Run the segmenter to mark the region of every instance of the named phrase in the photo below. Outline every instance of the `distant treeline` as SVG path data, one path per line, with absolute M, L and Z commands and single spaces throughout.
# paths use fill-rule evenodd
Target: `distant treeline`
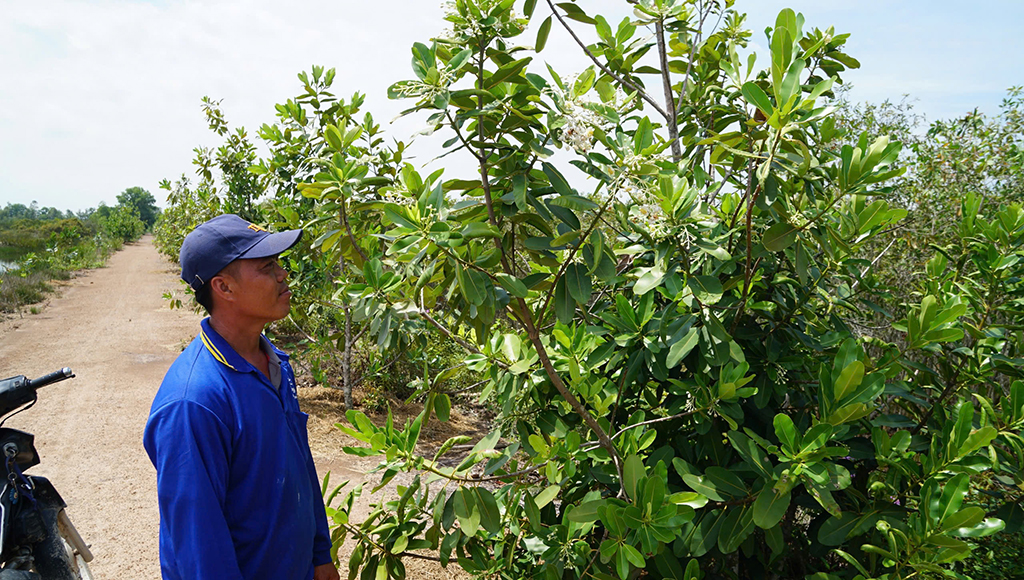
M 91 209 L 81 212 L 78 214 L 70 210 L 62 211 L 54 207 L 38 207 L 37 202 L 33 201 L 29 206 L 18 203 L 13 204 L 9 203 L 0 210 L 0 227 L 7 227 L 19 220 L 36 220 L 45 221 L 70 218 L 86 218 L 95 210 Z

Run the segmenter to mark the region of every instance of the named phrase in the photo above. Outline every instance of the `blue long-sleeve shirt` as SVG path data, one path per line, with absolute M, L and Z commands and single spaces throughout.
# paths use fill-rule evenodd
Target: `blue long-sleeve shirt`
M 307 415 L 299 409 L 293 372 L 284 353 L 273 347 L 280 360 L 281 378 L 279 389 L 230 347 L 210 326 L 208 319 L 202 321 L 200 333 L 171 366 L 154 400 L 144 434 L 144 445 L 156 469 L 160 512 L 160 560 L 164 580 L 310 580 L 315 566 L 331 562 L 329 528 L 306 432 Z

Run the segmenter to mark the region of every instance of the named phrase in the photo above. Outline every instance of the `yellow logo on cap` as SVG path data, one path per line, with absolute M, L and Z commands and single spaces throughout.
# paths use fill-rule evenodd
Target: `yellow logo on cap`
M 253 224 L 250 223 L 247 227 L 249 229 L 255 231 L 263 232 L 267 232 L 267 230 L 257 225 Z

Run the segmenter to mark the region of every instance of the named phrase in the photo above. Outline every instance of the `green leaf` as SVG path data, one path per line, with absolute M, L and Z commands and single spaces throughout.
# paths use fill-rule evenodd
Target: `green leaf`
M 666 359 L 666 366 L 670 369 L 675 368 L 684 357 L 697 345 L 699 334 L 697 327 L 691 327 L 687 333 L 683 337 L 672 344 Z
M 753 530 L 754 526 L 749 508 L 745 507 L 741 508 L 737 507 L 733 507 L 726 510 L 728 514 L 722 524 L 718 539 L 718 546 L 720 551 L 724 554 L 728 554 L 736 551 Z
M 465 48 L 454 56 L 448 61 L 447 67 L 451 70 L 457 70 L 462 67 L 465 63 L 469 61 L 469 58 L 474 52 L 472 48 Z
M 459 263 L 456 268 L 456 276 L 461 290 L 467 301 L 478 306 L 483 304 L 487 296 L 487 276 L 482 272 L 473 269 L 463 268 Z
M 554 166 L 547 162 L 542 162 L 542 169 L 544 173 L 548 178 L 551 185 L 555 190 L 558 193 L 563 196 L 575 196 L 575 193 L 562 175 Z
M 474 487 L 473 491 L 475 495 L 475 502 L 478 507 L 480 514 L 480 525 L 487 531 L 494 534 L 500 533 L 502 528 L 500 512 L 495 499 L 491 492 L 485 488 L 481 487 Z
M 526 211 L 528 207 L 528 203 L 526 195 L 528 179 L 524 174 L 517 174 L 512 177 L 513 195 L 514 201 L 517 207 L 521 211 Z
M 440 393 L 434 398 L 434 410 L 438 419 L 443 422 L 447 422 L 450 418 L 451 402 L 450 398 L 448 394 Z
M 420 227 L 410 218 L 408 208 L 391 203 L 384 205 L 384 212 L 386 219 L 395 224 L 409 229 L 416 230 Z
M 730 443 L 749 465 L 755 468 L 765 479 L 772 479 L 772 468 L 765 453 L 760 448 L 755 441 L 738 431 L 733 430 L 726 433 Z
M 578 230 L 570 230 L 565 233 L 551 240 L 550 245 L 553 248 L 567 245 L 575 241 L 582 233 Z
M 790 101 L 795 97 L 799 95 L 800 87 L 800 78 L 806 65 L 802 59 L 797 59 L 792 62 L 787 70 L 781 85 L 781 94 L 776 95 L 777 102 L 784 112 L 791 106 Z
M 957 453 L 957 458 L 961 458 L 966 456 L 981 448 L 989 445 L 998 435 L 998 431 L 990 425 L 986 425 L 970 434 Z
M 855 528 L 859 520 L 859 515 L 851 512 L 843 512 L 839 516 L 830 518 L 824 522 L 818 531 L 818 541 L 825 546 L 837 546 L 842 545 L 848 536 Z
M 561 195 L 561 196 L 548 200 L 548 204 L 580 211 L 593 210 L 597 209 L 601 206 L 586 198 L 578 195 Z
M 776 415 L 773 421 L 774 429 L 777 437 L 785 449 L 792 455 L 796 455 L 800 450 L 800 438 L 796 431 L 795 427 L 791 418 L 787 415 L 781 413 Z
M 636 483 L 642 477 L 646 477 L 646 470 L 642 459 L 636 455 L 630 455 L 625 460 L 623 466 L 623 486 L 629 497 L 636 501 L 637 497 Z
M 592 292 L 592 281 L 585 265 L 578 263 L 572 263 L 567 267 L 565 272 L 566 284 L 570 296 L 580 305 L 585 305 L 589 302 Z
M 587 67 L 578 77 L 572 88 L 572 97 L 580 97 L 587 93 L 593 86 L 596 79 L 596 74 L 593 67 Z
M 637 568 L 642 569 L 646 566 L 646 561 L 640 552 L 634 547 L 628 544 L 624 544 L 620 547 L 620 551 L 625 552 L 627 560 Z
M 542 508 L 552 501 L 558 494 L 561 488 L 557 485 L 551 485 L 540 492 L 533 498 L 538 509 Z
M 643 151 L 653 143 L 653 126 L 649 118 L 643 117 L 639 122 L 633 138 L 633 150 L 635 155 L 641 155 Z
M 753 505 L 753 519 L 755 524 L 759 527 L 766 529 L 774 527 L 781 521 L 789 507 L 790 503 L 791 495 L 788 491 L 783 494 L 779 495 L 775 492 L 773 488 L 766 485 L 759 494 Z
M 741 91 L 746 100 L 751 104 L 761 110 L 765 117 L 771 117 L 775 110 L 767 95 L 764 92 L 756 83 L 747 81 L 742 87 Z
M 1005 524 L 1002 520 L 995 518 L 987 518 L 977 525 L 971 528 L 960 528 L 952 532 L 955 536 L 973 538 L 985 537 L 1001 531 L 1005 528 Z
M 690 551 L 690 555 L 694 557 L 700 557 L 707 553 L 710 549 L 716 545 L 718 538 L 725 516 L 725 510 L 714 510 L 705 514 L 700 523 L 695 526 L 686 540 Z
M 335 126 L 330 124 L 325 127 L 324 134 L 325 137 L 332 149 L 336 151 L 341 151 L 343 148 L 341 131 Z
M 960 510 L 960 511 L 945 518 L 942 522 L 941 527 L 943 531 L 956 530 L 960 528 L 973 528 L 981 523 L 985 517 L 985 512 L 983 508 L 972 506 Z
M 524 282 L 510 275 L 503 272 L 500 272 L 495 275 L 500 285 L 513 296 L 520 298 L 524 298 L 528 296 L 528 290 Z
M 644 271 L 639 277 L 633 287 L 633 291 L 637 296 L 641 296 L 662 284 L 665 278 L 665 272 L 660 266 L 656 265 L 646 269 L 643 268 L 638 271 Z
M 587 24 L 595 24 L 595 20 L 587 15 L 584 10 L 574 3 L 568 2 L 563 2 L 555 4 L 566 12 L 565 17 Z
M 936 524 L 940 524 L 947 517 L 960 511 L 961 506 L 969 485 L 969 478 L 967 474 L 961 473 L 948 480 L 943 488 L 941 496 L 937 497 L 933 495 L 928 506 L 928 514 Z
M 607 500 L 602 499 L 600 500 L 588 501 L 572 508 L 568 515 L 568 520 L 579 523 L 586 523 L 595 521 L 599 519 L 598 512 L 599 507 L 606 504 Z
M 762 243 L 769 251 L 776 252 L 786 249 L 796 241 L 797 237 L 798 228 L 788 223 L 776 223 L 767 230 L 762 237 Z
M 692 276 L 687 279 L 687 285 L 699 301 L 704 304 L 715 304 L 721 299 L 724 291 L 721 281 L 715 276 Z
M 528 64 L 532 60 L 532 56 L 527 58 L 516 60 L 503 65 L 484 81 L 484 89 L 490 89 L 500 83 L 515 80 L 523 81 L 522 76 L 518 79 L 514 79 Z
M 686 568 L 685 575 L 685 580 L 700 580 L 701 577 L 700 564 L 698 560 L 694 558 L 690 560 Z
M 390 554 L 401 554 L 408 547 L 409 543 L 409 537 L 406 535 L 402 535 L 398 538 L 397 538 L 389 550 Z
M 834 385 L 834 400 L 840 401 L 855 388 L 860 385 L 863 379 L 865 370 L 863 362 L 858 361 L 854 361 L 843 369 Z
M 718 492 L 736 498 L 745 497 L 748 493 L 748 489 L 740 478 L 732 471 L 719 466 L 711 466 L 705 472 L 705 481 L 711 483 Z
M 543 50 L 546 45 L 547 40 L 552 24 L 552 17 L 548 16 L 543 22 L 539 28 L 535 46 L 535 51 L 539 53 Z
M 454 511 L 463 532 L 469 536 L 473 536 L 479 529 L 481 520 L 481 515 L 476 503 L 472 490 L 465 488 L 460 488 L 455 492 L 454 501 Z
M 555 312 L 557 320 L 564 324 L 571 324 L 575 313 L 575 301 L 571 297 L 568 290 L 565 276 L 561 276 L 555 283 L 554 304 Z
M 484 237 L 493 238 L 501 238 L 501 232 L 491 224 L 484 222 L 471 222 L 465 226 L 461 232 L 466 239 Z

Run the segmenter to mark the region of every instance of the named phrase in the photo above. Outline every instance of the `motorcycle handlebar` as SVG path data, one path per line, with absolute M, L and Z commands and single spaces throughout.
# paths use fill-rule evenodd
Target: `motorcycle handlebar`
M 30 386 L 35 389 L 68 379 L 75 377 L 71 368 L 65 367 L 59 370 L 29 381 Z

